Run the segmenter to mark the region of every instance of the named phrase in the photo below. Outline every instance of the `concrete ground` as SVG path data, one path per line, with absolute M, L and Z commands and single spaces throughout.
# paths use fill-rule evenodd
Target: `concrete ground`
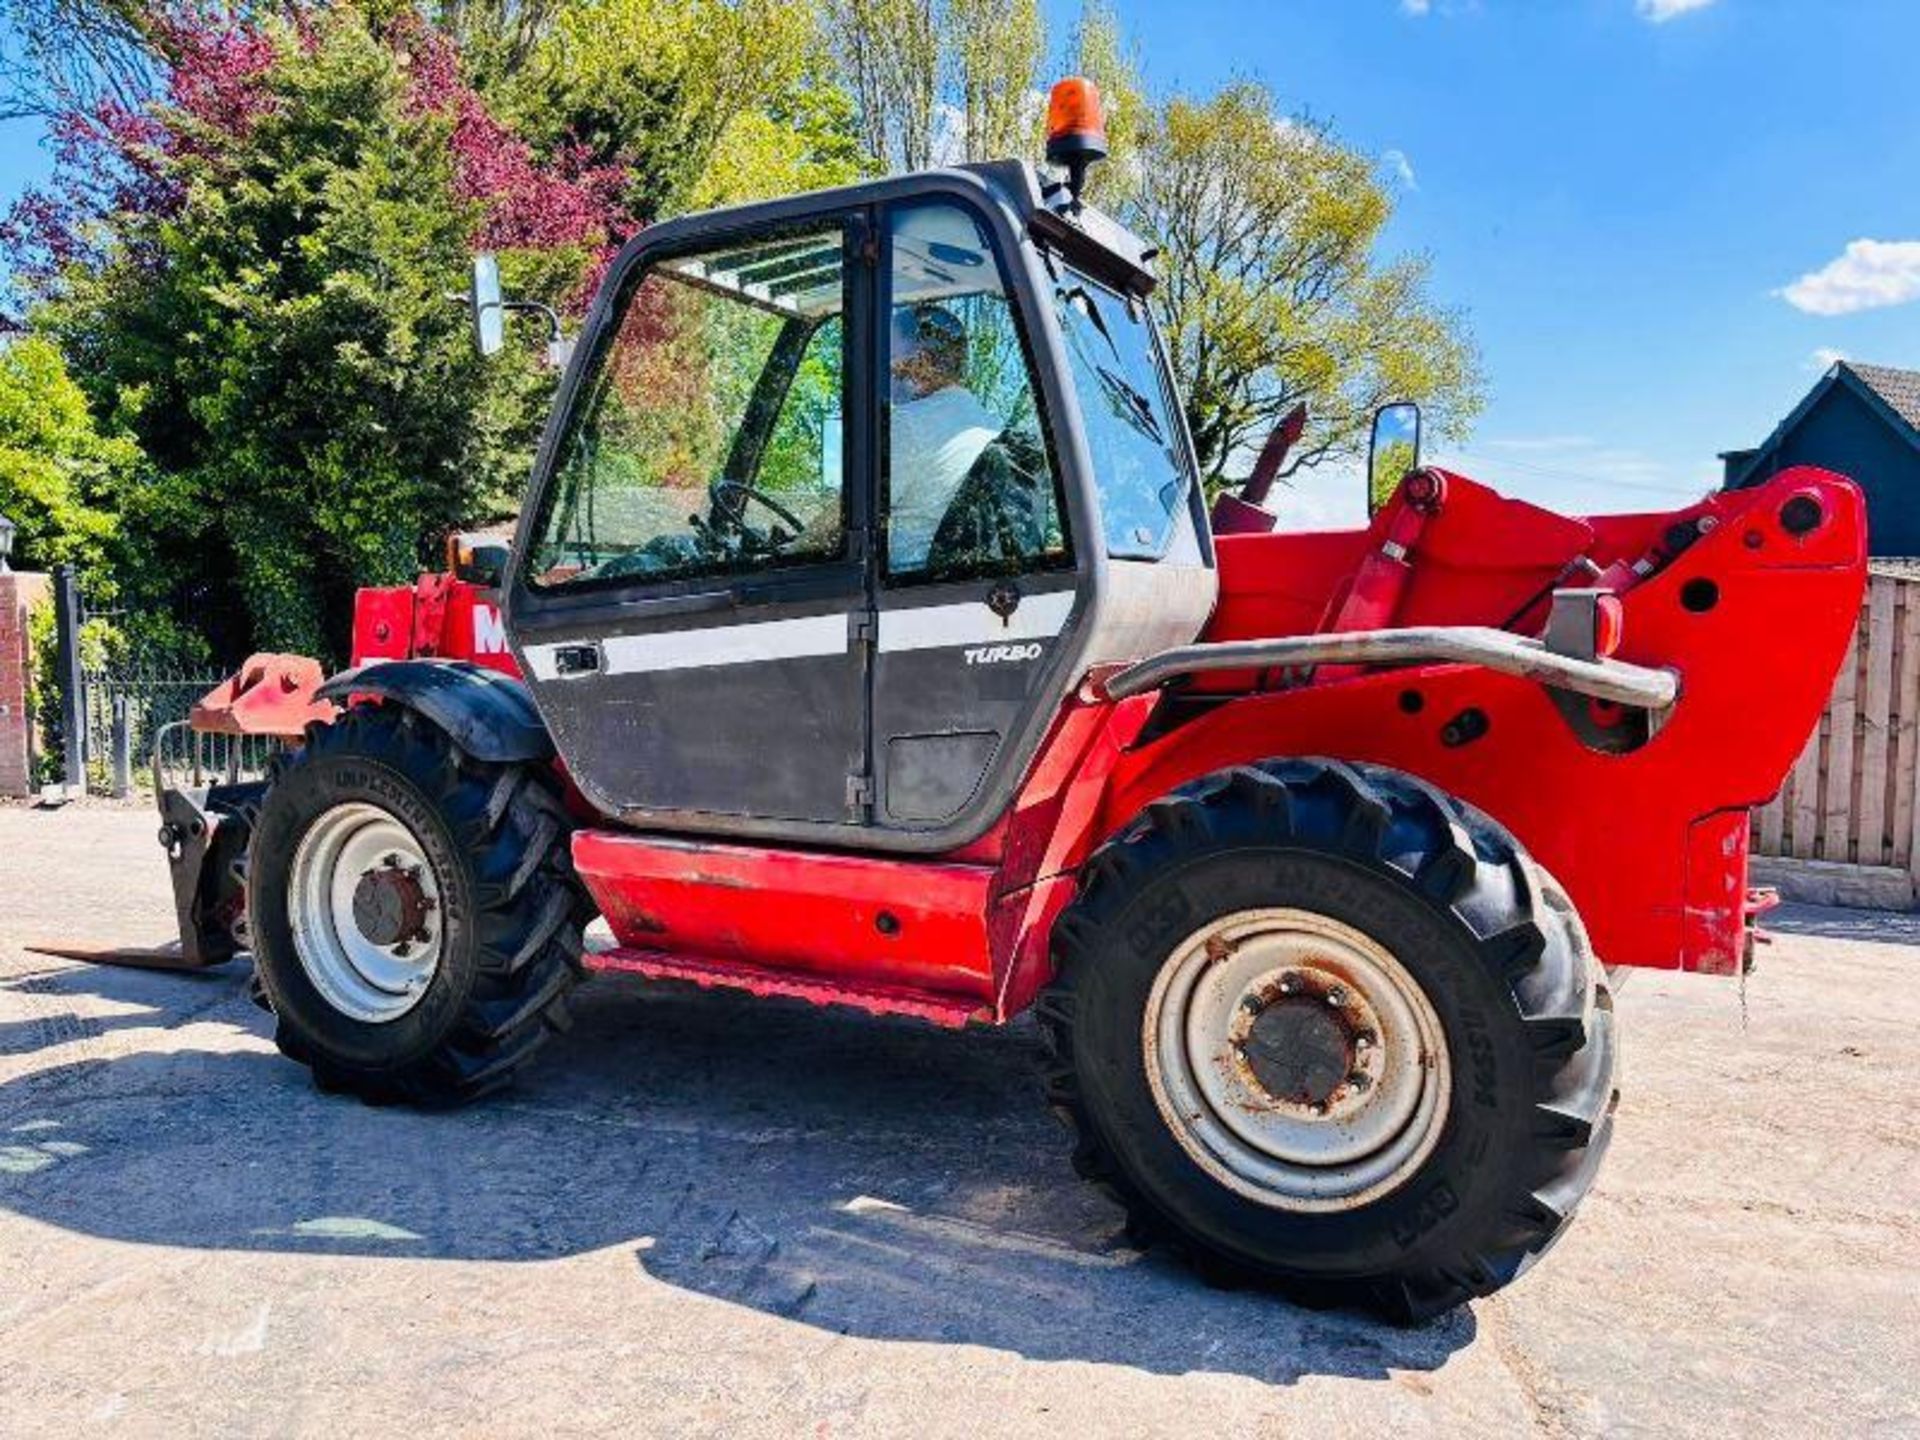
M 0 1433 L 37 1434 L 900 1434 L 1557 1434 L 1920 1435 L 1920 919 L 1796 908 L 1749 985 L 1639 973 L 1619 997 L 1627 1045 L 1617 1140 L 1597 1189 L 1556 1252 L 1504 1295 L 1410 1333 L 1204 1286 L 1178 1267 L 1123 1247 L 1111 1207 L 1076 1181 L 1034 1084 L 1032 1031 L 957 1035 L 854 1015 L 603 980 L 582 995 L 576 1028 L 509 1098 L 460 1114 L 422 1116 L 320 1095 L 273 1047 L 235 972 L 181 976 L 79 966 L 30 953 L 32 942 L 148 943 L 171 927 L 164 871 L 146 810 L 0 808 Z

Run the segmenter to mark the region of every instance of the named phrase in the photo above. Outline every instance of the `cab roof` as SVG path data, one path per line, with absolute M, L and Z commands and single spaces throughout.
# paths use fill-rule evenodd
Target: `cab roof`
M 1065 187 L 1025 161 L 998 161 L 922 171 L 867 182 L 688 214 L 647 228 L 629 242 L 628 249 L 667 247 L 708 239 L 732 229 L 754 229 L 780 220 L 957 191 L 999 208 L 1016 229 L 1118 287 L 1144 296 L 1157 283 L 1150 264 L 1159 251 L 1112 217 L 1090 206 L 1073 207 Z M 725 277 L 705 277 L 728 286 L 764 286 L 768 296 L 783 295 L 796 309 L 805 310 L 805 275 L 822 271 L 830 257 L 804 244 L 771 242 Z

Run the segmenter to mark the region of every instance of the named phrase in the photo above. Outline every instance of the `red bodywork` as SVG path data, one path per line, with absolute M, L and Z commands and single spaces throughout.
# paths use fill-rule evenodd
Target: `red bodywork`
M 334 707 L 312 697 L 325 678 L 318 662 L 308 657 L 261 652 L 252 656 L 239 670 L 192 705 L 188 718 L 192 730 L 203 734 L 292 736 L 300 734 L 309 723 L 330 721 Z
M 1856 618 L 1864 581 L 1865 515 L 1857 489 L 1838 476 L 1803 467 L 1760 489 L 1719 494 L 1683 512 L 1573 520 L 1510 501 L 1452 475 L 1445 504 L 1418 534 L 1401 574 L 1386 576 L 1377 541 L 1404 517 L 1386 510 L 1367 535 L 1277 535 L 1220 541 L 1223 595 L 1208 638 L 1224 639 L 1315 630 L 1347 575 L 1372 576 L 1386 601 L 1337 628 L 1503 622 L 1583 555 L 1621 596 L 1626 624 L 1618 658 L 1679 671 L 1682 697 L 1650 741 L 1624 754 L 1586 745 L 1538 683 L 1456 665 L 1349 675 L 1335 683 L 1241 697 L 1125 757 L 1102 821 L 1110 827 L 1188 777 L 1269 753 L 1324 754 L 1394 765 L 1475 803 L 1506 824 L 1568 889 L 1606 963 L 1736 973 L 1744 953 L 1748 811 L 1775 793 L 1819 717 Z M 1713 528 L 1644 580 L 1635 571 L 1675 524 L 1708 517 Z M 1795 496 L 1813 499 L 1823 517 L 1815 529 L 1796 537 L 1781 524 L 1781 511 Z M 1471 706 L 1486 718 L 1486 734 L 1468 744 L 1447 744 L 1446 723 Z M 1537 634 L 1546 606 L 1538 604 L 1507 627 Z
M 412 586 L 361 589 L 356 597 L 352 663 L 357 666 L 383 659 L 434 658 L 468 661 L 518 677 L 519 669 L 508 648 L 497 599 L 494 592 L 441 573 L 424 575 Z
M 1392 764 L 1473 802 L 1506 823 L 1570 891 L 1607 963 L 1735 974 L 1746 950 L 1748 810 L 1775 792 L 1819 715 L 1857 613 L 1864 576 L 1864 511 L 1856 488 L 1829 473 L 1801 468 L 1758 490 L 1716 495 L 1682 512 L 1572 519 L 1504 498 L 1457 475 L 1438 476 L 1416 507 L 1404 495 L 1364 532 L 1220 537 L 1220 601 L 1204 640 L 1230 640 L 1395 626 L 1487 624 L 1538 634 L 1555 585 L 1602 586 L 1621 595 L 1626 626 L 1619 658 L 1679 671 L 1683 696 L 1649 740 L 1621 752 L 1584 740 L 1539 683 L 1453 663 L 1383 671 L 1325 666 L 1305 685 L 1279 675 L 1209 676 L 1181 701 L 1106 701 L 1087 685 L 1059 717 L 1013 811 L 983 840 L 935 863 L 585 831 L 575 842 L 576 862 L 621 942 L 599 965 L 944 1019 L 1005 1019 L 1025 1006 L 1048 977 L 1048 936 L 1086 856 L 1157 797 L 1211 771 L 1279 755 L 1326 755 Z M 1791 534 L 1780 513 L 1797 496 L 1818 505 L 1818 524 Z M 1483 733 L 1462 743 L 1452 721 L 1471 708 Z M 1141 741 L 1156 703 L 1185 707 Z M 1681 550 L 1668 539 L 1678 525 L 1697 536 Z M 1594 706 L 1596 728 L 1625 719 Z
M 1458 475 L 1421 472 L 1364 532 L 1219 536 L 1220 598 L 1204 641 L 1427 625 L 1490 625 L 1537 636 L 1556 586 L 1610 588 L 1621 597 L 1626 626 L 1618 658 L 1679 672 L 1682 697 L 1648 739 L 1628 746 L 1601 743 L 1627 717 L 1593 705 L 1585 738 L 1540 683 L 1455 663 L 1381 670 L 1325 665 L 1310 677 L 1267 672 L 1204 676 L 1180 692 L 1111 702 L 1090 679 L 1061 710 L 1010 812 L 979 842 L 933 860 L 789 849 L 584 828 L 573 842 L 577 867 L 618 941 L 589 959 L 596 967 L 915 1015 L 943 1024 L 1005 1020 L 1028 1004 L 1049 976 L 1049 936 L 1088 854 L 1158 797 L 1203 774 L 1269 757 L 1319 755 L 1391 764 L 1475 803 L 1507 825 L 1571 893 L 1606 963 L 1734 974 L 1741 966 L 1751 920 L 1747 881 L 1748 810 L 1775 792 L 1819 715 L 1857 614 L 1864 578 L 1865 518 L 1858 490 L 1838 476 L 1803 467 L 1758 489 L 1714 495 L 1682 512 L 1572 519 L 1503 497 Z M 415 587 L 361 592 L 353 660 L 433 655 L 515 670 L 490 595 L 446 576 L 426 577 Z

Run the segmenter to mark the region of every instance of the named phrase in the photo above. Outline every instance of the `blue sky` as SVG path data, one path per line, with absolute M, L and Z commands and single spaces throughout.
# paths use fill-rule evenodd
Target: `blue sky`
M 1257 5 L 1226 0 L 1131 1 L 1120 6 L 1156 86 L 1201 91 L 1240 74 L 1266 81 L 1288 105 L 1330 121 L 1348 143 L 1407 162 L 1389 244 L 1431 255 L 1436 295 L 1469 311 L 1489 376 L 1490 403 L 1455 466 L 1514 493 L 1573 510 L 1667 508 L 1716 482 L 1716 451 L 1759 442 L 1820 374 L 1827 351 L 1888 364 L 1920 366 L 1920 86 L 1920 3 L 1909 0 L 1356 0 Z M 1308 482 L 1291 503 L 1304 522 L 1353 490 Z M 1835 271 L 1781 294 L 1838 261 Z
M 1242 75 L 1268 82 L 1287 106 L 1330 121 L 1347 142 L 1376 154 L 1400 191 L 1388 245 L 1431 255 L 1436 296 L 1469 312 L 1489 377 L 1490 403 L 1468 444 L 1440 458 L 1513 493 L 1577 511 L 1669 507 L 1715 483 L 1715 451 L 1758 442 L 1816 379 L 1829 354 L 1920 367 L 1920 82 L 1920 0 L 1181 0 L 1116 0 L 1155 88 L 1203 91 Z M 1298 524 L 1351 515 L 1359 490 L 1347 476 L 1309 479 L 1282 504 Z M 0 198 L 10 198 L 46 168 L 33 125 L 0 125 Z M 1061 30 L 1077 11 L 1075 0 L 1049 0 Z

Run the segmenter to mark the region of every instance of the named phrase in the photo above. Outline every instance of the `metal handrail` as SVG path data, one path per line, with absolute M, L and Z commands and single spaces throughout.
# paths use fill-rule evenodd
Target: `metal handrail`
M 1476 665 L 1618 704 L 1654 710 L 1671 707 L 1681 691 L 1677 672 L 1609 659 L 1585 659 L 1550 650 L 1540 641 L 1484 626 L 1428 626 L 1197 644 L 1169 650 L 1137 663 L 1106 679 L 1103 689 L 1110 698 L 1121 699 L 1156 689 L 1174 679 L 1207 672 L 1336 664 L 1462 663 Z

